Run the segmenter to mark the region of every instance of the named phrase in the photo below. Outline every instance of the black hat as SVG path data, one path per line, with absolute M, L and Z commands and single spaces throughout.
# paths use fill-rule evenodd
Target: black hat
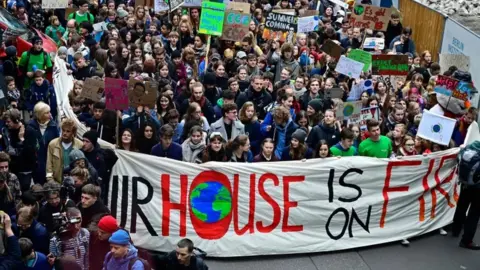
M 98 134 L 97 132 L 93 130 L 90 130 L 86 132 L 83 135 L 83 137 L 87 139 L 95 146 L 97 144 L 98 138 Z
M 216 77 L 214 73 L 210 72 L 206 72 L 204 76 L 203 83 L 205 85 L 216 85 Z
M 32 39 L 32 43 L 33 45 L 40 41 L 41 42 L 43 43 L 43 40 L 38 36 L 34 36 Z
M 318 112 L 322 111 L 322 107 L 323 107 L 322 101 L 319 99 L 313 99 L 307 104 L 310 106 L 316 111 L 314 112 Z
M 307 137 L 307 133 L 304 128 L 299 128 L 292 134 L 292 138 L 296 139 L 301 143 L 305 143 L 305 141 Z
M 180 58 L 181 56 L 181 52 L 177 50 L 176 50 L 172 52 L 171 57 L 172 59 L 176 58 Z

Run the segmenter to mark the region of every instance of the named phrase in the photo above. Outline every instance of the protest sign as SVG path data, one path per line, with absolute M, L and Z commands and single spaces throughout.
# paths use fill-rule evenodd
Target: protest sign
M 298 33 L 306 33 L 314 31 L 318 31 L 319 17 L 320 16 L 309 16 L 307 17 L 299 17 L 298 20 Z
M 105 86 L 104 85 L 104 81 L 90 78 L 88 78 L 84 81 L 84 85 L 80 95 L 81 97 L 89 99 L 95 102 L 96 102 L 100 101 Z
M 293 9 L 273 9 L 272 12 L 275 13 L 288 15 L 295 16 L 295 10 Z
M 383 38 L 368 37 L 364 39 L 363 47 L 364 49 L 368 49 L 383 50 L 385 46 L 385 39 Z
M 372 119 L 379 120 L 380 112 L 380 108 L 378 107 L 370 107 L 368 108 L 362 108 L 359 114 L 352 114 L 348 119 L 348 124 L 359 124 L 361 130 L 367 130 L 366 120 Z
M 156 1 L 160 1 L 164 2 L 168 7 L 168 2 L 167 2 L 163 0 L 135 0 L 135 8 L 139 6 L 141 6 L 146 7 L 144 6 L 151 7 L 155 5 L 154 1 L 155 2 Z
M 325 90 L 325 97 L 328 98 L 332 99 L 337 98 L 342 99 L 344 94 L 344 90 L 341 88 L 330 88 Z
M 201 249 L 213 257 L 226 257 L 321 252 L 356 248 L 407 239 L 436 230 L 451 223 L 458 198 L 458 178 L 455 173 L 458 148 L 432 153 L 427 156 L 407 156 L 400 160 L 381 159 L 358 156 L 307 160 L 263 163 L 252 163 L 210 162 L 202 164 L 195 164 L 122 150 L 114 150 L 118 160 L 113 168 L 109 184 L 109 204 L 112 216 L 116 217 L 120 226 L 130 232 L 133 242 L 139 247 L 150 250 L 168 252 L 174 249 L 181 238 L 189 238 Z
M 42 8 L 45 9 L 64 9 L 68 7 L 68 0 L 42 0 Z
M 296 34 L 297 26 L 297 18 L 293 15 L 289 15 L 281 13 L 272 12 L 267 15 L 265 24 L 265 28 L 262 37 L 265 39 L 276 39 L 282 42 L 293 42 L 295 38 Z
M 425 109 L 422 116 L 417 133 L 417 136 L 441 145 L 449 145 L 456 123 L 456 120 L 432 113 Z
M 351 27 L 365 28 L 370 29 L 377 31 L 386 31 L 391 16 L 392 10 L 391 8 L 387 8 L 360 4 L 356 4 L 352 13 L 351 12 L 350 21 Z
M 236 2 L 231 1 L 233 2 L 228 2 L 227 6 L 227 10 L 231 10 L 240 12 L 246 14 L 250 14 L 250 4 L 247 2 L 248 3 Z
M 340 57 L 343 51 L 343 48 L 334 42 L 329 39 L 322 45 L 321 50 L 332 57 L 338 60 Z
M 100 23 L 93 24 L 93 28 L 96 33 L 102 32 L 108 30 L 107 27 L 107 23 L 105 22 L 98 22 Z
M 183 6 L 183 7 L 187 7 L 191 8 L 196 7 L 201 7 L 202 1 L 203 0 L 185 0 Z
M 372 62 L 372 55 L 368 52 L 358 49 L 352 49 L 348 54 L 348 58 L 349 58 L 358 62 L 364 63 L 363 71 L 366 72 L 369 70 Z
M 227 10 L 225 14 L 224 26 L 223 27 L 222 39 L 227 40 L 237 41 L 242 40 L 245 35 L 249 33 L 249 25 L 251 18 L 250 13 L 244 13 L 237 11 Z
M 167 3 L 163 0 L 154 0 L 154 11 L 157 12 L 169 11 L 169 7 L 168 3 Z
M 168 5 L 168 1 L 170 1 L 170 5 L 171 11 L 173 11 L 177 9 L 182 6 L 183 6 L 184 2 L 183 0 L 165 0 L 167 3 Z
M 409 71 L 408 60 L 408 55 L 372 55 L 372 74 L 377 75 L 394 75 L 407 76 Z
M 360 77 L 362 70 L 365 64 L 348 58 L 342 55 L 340 58 L 339 62 L 337 63 L 335 71 L 337 72 L 356 79 Z
M 116 79 L 105 77 L 105 103 L 107 109 L 116 110 L 123 110 L 128 109 L 129 105 L 128 92 L 128 81 L 120 79 Z
M 455 66 L 460 70 L 465 71 L 469 71 L 470 67 L 470 57 L 465 55 L 459 54 L 440 54 L 439 57 L 439 64 L 441 68 L 441 73 L 442 73 L 448 70 L 451 66 Z
M 128 82 L 128 94 L 129 106 L 135 108 L 139 106 L 147 106 L 153 108 L 155 104 L 157 96 L 157 89 L 154 83 L 149 81 L 145 82 L 137 80 L 131 79 Z
M 379 82 L 381 82 L 385 83 L 387 87 L 393 91 L 397 90 L 404 84 L 406 80 L 406 76 L 383 75 L 372 75 L 372 78 Z
M 224 18 L 225 12 L 225 3 L 219 3 L 204 1 L 202 4 L 202 11 L 200 20 L 199 33 L 216 36 L 222 36 Z
M 349 6 L 345 1 L 337 0 L 327 0 L 330 2 L 344 9 L 348 9 L 349 7 Z M 334 10 L 336 10 L 335 8 Z
M 466 101 L 469 100 L 469 97 L 474 86 L 470 83 L 463 82 L 447 76 L 438 75 L 436 81 L 434 89 L 435 92 L 448 96 L 451 96 L 458 99 Z
M 311 16 L 315 16 L 319 15 L 319 11 L 317 10 L 307 10 L 301 9 L 297 12 L 299 12 L 299 16 L 306 17 Z M 294 13 L 293 14 L 294 16 Z
M 361 110 L 363 106 L 362 101 L 356 101 L 348 102 L 344 102 L 339 104 L 336 109 L 336 116 L 338 120 L 340 120 L 349 119 L 351 116 L 356 115 L 361 113 Z

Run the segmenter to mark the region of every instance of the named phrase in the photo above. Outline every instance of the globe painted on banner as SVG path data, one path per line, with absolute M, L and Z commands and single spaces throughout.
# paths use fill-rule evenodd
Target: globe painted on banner
M 221 183 L 214 181 L 207 181 L 196 186 L 192 191 L 189 198 L 192 211 L 196 218 L 206 223 L 214 223 L 219 221 L 226 217 L 231 212 L 232 198 L 230 191 Z

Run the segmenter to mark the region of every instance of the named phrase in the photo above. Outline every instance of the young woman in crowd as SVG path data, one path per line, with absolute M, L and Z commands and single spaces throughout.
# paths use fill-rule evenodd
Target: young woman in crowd
M 244 126 L 245 133 L 249 138 L 251 146 L 251 150 L 254 155 L 258 153 L 260 149 L 260 143 L 262 139 L 261 126 L 257 118 L 254 104 L 251 102 L 246 102 L 240 110 L 239 115 L 239 119 Z
M 331 157 L 332 155 L 330 151 L 330 147 L 327 142 L 328 141 L 322 140 L 321 139 L 315 148 L 314 155 L 315 158 L 324 158 Z
M 156 107 L 156 116 L 160 123 L 165 123 L 165 119 L 164 118 L 167 113 L 172 109 L 175 109 L 176 107 L 172 99 L 168 94 L 164 92 L 157 98 Z
M 227 146 L 227 148 L 229 155 L 229 161 L 232 162 L 238 162 L 242 163 L 251 162 L 253 161 L 253 156 L 250 150 L 250 143 L 249 139 L 247 135 L 238 135 L 233 141 L 229 142 Z
M 135 137 L 136 147 L 137 147 L 139 152 L 145 154 L 150 154 L 152 147 L 158 143 L 158 139 L 156 130 L 155 125 L 151 124 L 152 123 L 147 123 L 137 131 L 136 138 Z
M 264 139 L 261 145 L 261 152 L 257 155 L 254 158 L 253 162 L 266 162 L 279 161 L 279 160 L 274 154 L 274 148 L 275 146 L 273 141 L 271 138 L 267 138 L 265 139 Z
M 334 111 L 330 110 L 326 110 L 323 122 L 313 128 L 309 135 L 307 139 L 307 144 L 311 147 L 316 147 L 316 144 L 321 140 L 325 140 L 330 147 L 334 145 L 339 141 L 340 137 L 340 133 L 341 129 L 338 122 L 336 120 Z
M 229 160 L 228 159 L 226 148 L 225 145 L 225 141 L 222 136 L 219 132 L 214 132 L 210 134 L 209 139 L 209 143 L 201 154 L 201 159 L 203 163 L 211 161 L 221 162 L 225 162 Z
M 199 155 L 203 152 L 206 147 L 204 138 L 203 137 L 203 129 L 199 126 L 193 126 L 190 130 L 189 134 L 189 138 L 184 141 L 182 145 L 182 151 L 183 161 L 191 163 L 202 163 L 200 158 L 199 160 Z
M 288 147 L 283 151 L 282 156 L 282 161 L 310 159 L 312 156 L 312 151 L 305 143 L 307 136 L 307 132 L 303 128 L 299 128 L 292 134 L 292 138 Z
M 184 119 L 179 123 L 179 127 L 181 130 L 183 135 L 182 136 L 182 142 L 188 137 L 188 133 L 191 127 L 195 125 L 198 125 L 204 130 L 207 134 L 210 128 L 209 124 L 207 120 L 203 115 L 202 117 L 202 109 L 199 104 L 195 102 L 191 102 L 185 115 Z M 187 127 L 187 124 L 191 125 Z
M 125 129 L 122 133 L 120 141 L 120 143 L 118 146 L 119 149 L 124 150 L 136 152 L 137 150 L 135 142 L 135 138 L 133 133 L 132 130 L 128 129 Z

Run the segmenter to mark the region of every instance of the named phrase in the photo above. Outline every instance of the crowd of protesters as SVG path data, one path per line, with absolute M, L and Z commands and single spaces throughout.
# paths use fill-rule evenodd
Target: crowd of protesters
M 398 14 L 392 14 L 386 33 L 352 27 L 345 12 L 328 1 L 286 0 L 276 1 L 258 0 L 251 3 L 249 33 L 237 42 L 212 37 L 208 47 L 208 37 L 199 33 L 200 8 L 179 8 L 171 12 L 156 12 L 147 6 L 135 5 L 134 1 L 98 1 L 77 0 L 72 3 L 77 9 L 65 19 L 65 9 L 43 10 L 40 0 L 8 0 L 7 9 L 20 21 L 42 31 L 56 42 L 59 48 L 57 52 L 76 81 L 68 96 L 70 104 L 79 121 L 90 129 L 78 140 L 76 120 L 66 118 L 58 121 L 56 90 L 47 75 L 52 72 L 54 60 L 44 51 L 42 38 L 36 36 L 31 39 L 32 49 L 22 53 L 18 62 L 16 48 L 7 38 L 2 45 L 6 55 L 2 62 L 9 108 L 3 111 L 0 147 L 0 205 L 2 223 L 7 237 L 3 244 L 6 250 L 0 261 L 4 269 L 71 269 L 148 269 L 148 262 L 140 258 L 127 232 L 119 227 L 106 205 L 110 172 L 116 161 L 115 151 L 99 148 L 99 139 L 115 144 L 120 149 L 193 163 L 217 162 L 266 162 L 352 156 L 385 158 L 427 154 L 463 144 L 468 126 L 477 118 L 478 110 L 472 106 L 459 118 L 449 147 L 435 144 L 416 135 L 423 109 L 430 109 L 437 103 L 431 83 L 440 72 L 440 64 L 433 62 L 430 51 L 416 52 L 411 28 L 402 26 Z M 365 37 L 385 38 L 384 50 L 365 50 L 375 53 L 408 55 L 410 72 L 404 81 L 398 80 L 392 85 L 365 72 L 358 80 L 335 72 L 336 60 L 322 51 L 322 46 L 328 39 L 343 47 L 345 55 L 352 49 L 361 49 Z M 132 79 L 157 82 L 158 90 L 155 106 L 140 106 L 121 111 L 107 110 L 104 100 L 95 103 L 81 95 L 86 78 L 103 79 L 107 77 L 126 80 Z M 275 9 L 294 9 L 297 15 L 308 9 L 318 9 L 320 14 L 319 31 L 304 34 L 298 32 L 293 43 L 262 39 L 266 14 Z M 353 101 L 349 92 L 371 78 L 374 82 L 373 90 L 364 89 L 359 97 L 364 108 L 379 108 L 379 117 L 363 123 L 350 123 L 336 117 L 336 110 L 344 101 Z M 201 258 L 193 256 L 193 242 L 186 239 L 180 241 L 167 269 L 207 269 Z M 325 93 L 332 88 L 343 88 L 343 98 L 328 99 Z M 465 234 L 461 241 L 465 247 L 474 248 L 473 235 Z M 107 30 L 94 34 L 94 24 L 105 22 Z M 451 76 L 457 71 L 454 66 L 443 75 Z M 457 236 L 464 220 L 456 220 Z

